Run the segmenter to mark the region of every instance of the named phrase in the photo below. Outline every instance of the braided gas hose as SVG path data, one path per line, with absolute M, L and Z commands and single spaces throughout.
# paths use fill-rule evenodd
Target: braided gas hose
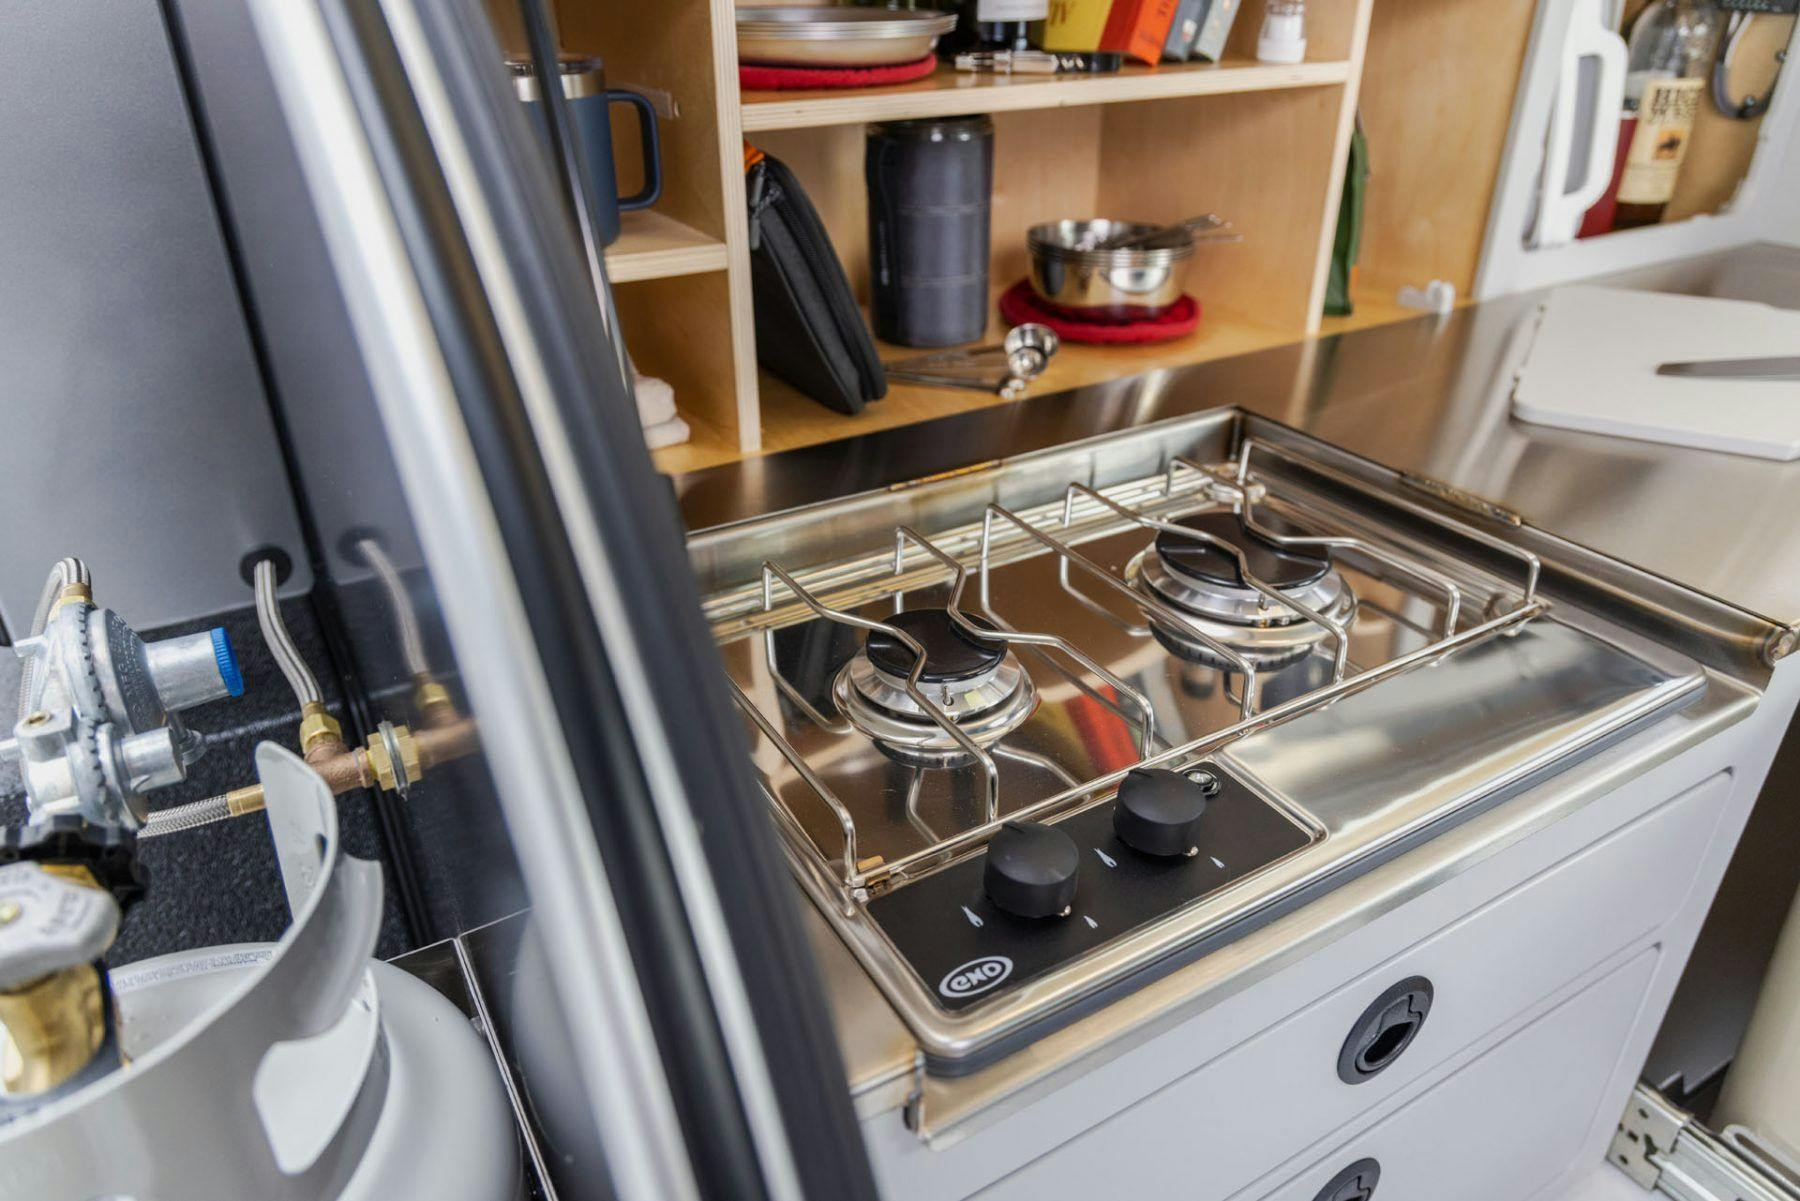
M 50 571 L 33 617 L 30 633 L 32 637 L 42 636 L 55 602 L 62 590 L 72 584 L 91 586 L 91 577 L 84 561 L 74 557 L 65 557 L 57 562 Z M 25 657 L 22 664 L 16 717 L 23 718 L 32 706 L 31 697 L 34 682 L 36 658 Z
M 430 671 L 416 615 L 400 574 L 380 544 L 372 538 L 364 538 L 356 544 L 387 594 L 390 608 L 394 617 L 404 659 L 409 674 L 415 678 L 428 675 Z
M 136 834 L 140 841 L 165 835 L 182 832 L 261 810 L 264 806 L 262 787 L 254 785 L 152 813 Z
M 276 592 L 276 570 L 273 560 L 263 559 L 256 563 L 253 572 L 258 623 L 265 641 L 283 674 L 302 706 L 321 703 L 322 697 L 318 683 L 293 643 L 280 614 Z

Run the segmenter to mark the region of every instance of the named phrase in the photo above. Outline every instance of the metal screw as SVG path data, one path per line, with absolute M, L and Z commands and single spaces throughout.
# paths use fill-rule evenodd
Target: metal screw
M 0 926 L 10 925 L 18 919 L 23 913 L 23 907 L 16 901 L 8 899 L 0 902 Z

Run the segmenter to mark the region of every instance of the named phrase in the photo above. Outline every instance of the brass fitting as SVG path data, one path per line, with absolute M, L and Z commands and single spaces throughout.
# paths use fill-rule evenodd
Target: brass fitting
M 398 765 L 390 750 L 389 741 L 378 731 L 368 737 L 365 749 L 371 771 L 378 786 L 389 791 L 400 791 L 402 781 L 409 787 L 421 777 L 422 768 L 418 742 L 409 727 L 395 724 L 392 728 L 394 749 L 399 755 Z
M 233 790 L 227 793 L 225 799 L 228 813 L 232 816 L 240 816 L 260 811 L 266 807 L 263 787 L 260 783 Z
M 326 712 L 324 704 L 318 702 L 309 702 L 303 706 L 299 734 L 302 755 L 310 761 L 320 752 L 336 753 L 342 749 L 342 729 L 340 724 Z
M 93 603 L 91 590 L 88 585 L 78 582 L 72 582 L 62 587 L 52 607 L 51 613 L 63 605 L 70 603 L 81 603 L 90 605 Z
M 83 864 L 43 862 L 38 865 L 45 874 L 60 877 L 83 887 L 99 889 L 100 885 L 90 868 Z
M 92 1060 L 106 1037 L 105 1004 L 97 970 L 90 964 L 57 971 L 35 982 L 0 995 L 0 1026 L 4 1027 L 0 1053 L 0 1092 L 13 1096 L 41 1094 L 69 1080 Z
M 414 704 L 426 727 L 441 727 L 455 720 L 458 716 L 448 689 L 429 674 L 421 674 L 415 678 Z

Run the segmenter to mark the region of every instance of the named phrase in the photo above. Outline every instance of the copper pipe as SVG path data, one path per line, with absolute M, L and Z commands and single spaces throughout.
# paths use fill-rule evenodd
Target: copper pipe
M 478 749 L 479 741 L 476 725 L 471 717 L 459 716 L 443 724 L 412 732 L 417 741 L 421 766 L 426 769 L 449 762 L 473 753 Z

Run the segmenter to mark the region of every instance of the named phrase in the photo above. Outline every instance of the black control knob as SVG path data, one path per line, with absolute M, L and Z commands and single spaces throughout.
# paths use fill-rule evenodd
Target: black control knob
M 1062 915 L 1072 907 L 1079 873 L 1079 851 L 1068 835 L 1053 826 L 1034 822 L 1009 821 L 990 839 L 984 872 L 984 889 L 997 906 L 1015 915 L 1034 918 Z
M 1219 791 L 1215 777 L 1211 784 L 1166 769 L 1140 768 L 1130 771 L 1121 782 L 1112 818 L 1116 835 L 1129 846 L 1145 854 L 1163 857 L 1187 857 L 1197 852 L 1202 821 L 1210 795 Z

